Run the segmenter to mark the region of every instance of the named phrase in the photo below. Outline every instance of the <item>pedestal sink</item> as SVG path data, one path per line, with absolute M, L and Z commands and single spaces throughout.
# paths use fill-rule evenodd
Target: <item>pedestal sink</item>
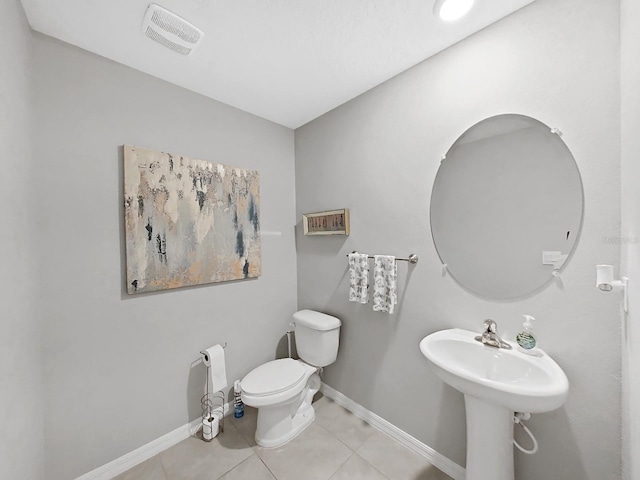
M 568 394 L 569 384 L 566 375 L 556 362 L 543 352 L 537 357 L 518 352 L 514 343 L 511 350 L 487 346 L 475 340 L 477 333 L 460 329 L 451 329 L 436 332 L 424 338 L 420 343 L 420 349 L 436 373 L 443 381 L 464 394 L 467 426 L 467 447 L 466 480 L 514 480 L 513 445 L 513 412 L 541 413 L 559 408 L 565 401 Z

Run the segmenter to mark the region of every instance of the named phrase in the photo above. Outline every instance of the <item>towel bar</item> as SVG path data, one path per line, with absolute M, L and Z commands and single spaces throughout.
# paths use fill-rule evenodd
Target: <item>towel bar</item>
M 419 259 L 417 254 L 411 254 L 406 258 L 396 258 L 397 261 L 408 261 L 408 262 L 413 264 L 417 264 Z M 368 258 L 375 258 L 371 255 L 368 255 Z M 352 253 L 358 253 L 357 251 L 353 251 Z M 345 255 L 348 257 L 349 255 L 350 254 Z

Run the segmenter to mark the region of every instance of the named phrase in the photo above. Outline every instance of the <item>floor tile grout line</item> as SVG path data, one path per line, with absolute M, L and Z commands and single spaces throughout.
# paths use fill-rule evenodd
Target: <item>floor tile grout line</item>
M 233 428 L 237 435 L 246 443 L 248 448 L 250 448 L 252 453 L 246 458 L 231 468 L 218 478 L 218 480 L 226 475 L 234 469 L 250 459 L 252 455 L 256 455 L 259 458 L 249 441 L 248 441 L 233 422 L 229 422 L 228 427 L 226 425 L 225 429 L 229 427 Z
M 340 470 L 352 457 L 354 454 L 355 456 L 355 452 L 350 449 L 349 450 L 351 451 L 351 455 L 341 464 L 338 467 L 328 478 L 327 480 L 331 480 Z
M 343 445 L 347 447 L 351 452 L 356 453 L 356 451 L 354 450 L 348 445 L 329 430 L 314 420 L 314 423 L 320 428 L 324 430 Z
M 237 464 L 233 466 L 224 472 L 222 475 L 218 476 L 217 480 L 219 480 L 222 478 L 234 469 L 236 468 L 246 461 L 250 458 L 251 458 L 251 454 L 250 456 L 241 461 Z
M 352 448 L 343 441 L 332 432 L 314 420 L 314 421 L 318 426 L 326 431 L 331 435 L 337 440 L 347 447 L 352 453 L 345 461 L 329 478 L 329 480 L 345 465 L 347 461 L 353 457 L 353 455 L 357 455 L 360 459 L 370 466 L 384 478 L 388 480 L 387 476 L 372 464 L 364 458 L 358 454 L 358 452 L 366 442 L 369 438 L 373 432 L 370 432 L 367 437 L 356 450 Z M 375 428 L 365 420 L 361 419 L 372 428 Z M 324 406 L 322 404 L 318 410 Z
M 165 480 L 168 480 L 168 475 L 164 464 L 162 460 L 162 456 L 160 455 L 164 452 L 161 452 L 156 455 L 158 458 L 158 462 L 159 460 L 161 468 Z
M 358 453 L 357 452 L 368 439 L 372 433 L 372 432 L 367 435 L 367 437 L 357 449 L 354 449 L 328 429 L 323 426 L 318 422 L 317 421 L 317 426 L 325 430 L 337 440 L 345 446 L 354 453 Z M 367 425 L 371 426 L 371 428 L 375 428 L 374 427 L 367 423 Z M 315 424 L 315 419 L 314 422 Z
M 388 479 L 386 475 L 364 458 L 357 453 L 363 446 L 370 437 L 373 432 L 370 432 L 365 440 L 361 443 L 359 447 L 355 450 L 348 445 L 344 442 L 332 432 L 324 427 L 318 423 L 319 427 L 324 429 L 330 434 L 353 452 L 351 456 L 350 456 L 332 476 L 336 474 L 343 465 L 354 455 L 356 455 L 382 476 L 383 478 Z M 363 421 L 372 428 L 376 428 L 364 420 Z M 343 409 L 345 407 L 339 406 Z
M 275 480 L 279 480 L 275 473 L 276 472 L 273 472 L 265 462 L 258 454 L 254 452 L 254 454 L 260 461 L 269 472 Z
M 357 451 L 353 453 L 356 455 L 370 466 L 384 478 L 384 479 L 389 480 L 389 477 L 372 464 L 367 460 L 363 457 L 358 454 Z
M 384 435 L 398 446 L 411 452 L 419 456 L 416 452 L 411 451 L 406 445 L 404 445 L 391 435 L 384 431 L 378 429 L 372 425 L 368 421 L 363 418 L 359 417 L 366 424 L 374 430 L 368 434 L 366 438 L 357 449 L 353 449 L 332 432 L 318 423 L 318 425 L 329 433 L 336 439 L 342 443 L 367 464 L 377 472 L 384 478 L 388 480 L 387 476 L 370 462 L 358 453 L 364 446 L 371 437 L 374 431 L 378 432 Z M 326 397 L 329 402 L 333 402 L 341 408 L 353 415 L 355 414 L 333 399 Z M 428 460 L 426 460 L 427 464 L 433 466 Z
M 251 459 L 251 457 L 255 455 L 257 457 L 256 453 L 252 451 L 252 454 L 243 460 L 241 461 L 236 465 L 232 467 L 224 473 L 217 478 L 217 480 L 221 479 L 233 470 Z
M 322 389 L 324 395 L 330 400 L 336 403 L 371 425 L 374 429 L 410 451 L 424 458 L 428 463 L 448 476 L 452 480 L 465 478 L 465 469 L 451 460 L 443 456 L 431 448 L 392 424 L 383 418 L 347 397 L 340 392 L 323 383 Z M 452 471 L 451 475 L 446 471 Z M 436 465 L 437 462 L 441 466 Z

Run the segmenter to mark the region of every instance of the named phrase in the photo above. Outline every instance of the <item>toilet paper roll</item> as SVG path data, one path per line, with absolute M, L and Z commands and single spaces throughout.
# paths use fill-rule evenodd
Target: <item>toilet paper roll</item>
M 217 414 L 213 413 L 209 418 L 203 418 L 202 423 L 202 435 L 204 440 L 209 441 L 216 437 L 219 431 L 219 425 L 220 419 Z
M 225 356 L 223 347 L 218 344 L 205 349 L 202 355 L 203 363 L 208 367 L 208 377 L 209 388 L 206 393 L 212 393 L 226 388 L 228 384 L 226 374 Z

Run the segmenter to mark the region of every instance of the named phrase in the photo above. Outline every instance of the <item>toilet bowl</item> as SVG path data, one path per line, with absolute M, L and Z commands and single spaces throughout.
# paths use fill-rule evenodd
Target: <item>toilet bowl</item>
M 286 358 L 269 362 L 256 368 L 242 380 L 242 400 L 246 405 L 258 408 L 258 419 L 255 437 L 258 445 L 269 448 L 281 446 L 295 437 L 315 419 L 315 412 L 312 406 L 313 397 L 320 387 L 321 383 L 317 368 L 306 364 L 302 361 Z
M 257 444 L 263 447 L 272 448 L 280 446 L 291 440 L 313 422 L 315 415 L 312 402 L 321 385 L 319 373 L 320 368 L 334 362 L 337 354 L 340 320 L 331 316 L 309 310 L 302 310 L 294 314 L 296 341 L 301 360 L 287 358 L 270 361 L 257 367 L 244 377 L 241 382 L 241 398 L 246 405 L 258 408 L 258 414 L 255 438 Z

